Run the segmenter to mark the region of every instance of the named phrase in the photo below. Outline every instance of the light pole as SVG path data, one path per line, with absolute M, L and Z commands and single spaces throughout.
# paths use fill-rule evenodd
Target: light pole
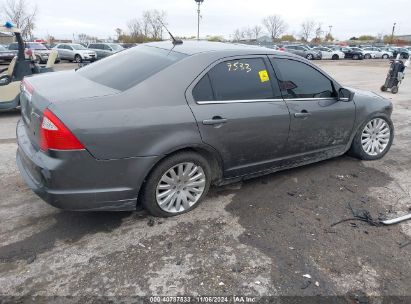
M 394 38 L 395 29 L 396 23 L 393 24 L 391 39 L 391 44 L 393 44 Z
M 199 40 L 200 32 L 200 7 L 204 0 L 195 0 L 195 1 L 198 5 L 198 11 L 197 9 L 198 16 L 198 20 L 197 35 L 197 40 Z

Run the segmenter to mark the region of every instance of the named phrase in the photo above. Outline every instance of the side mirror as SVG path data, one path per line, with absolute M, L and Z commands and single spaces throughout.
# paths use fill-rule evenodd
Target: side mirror
M 345 88 L 340 88 L 338 92 L 338 100 L 341 101 L 348 102 L 353 100 L 355 93 Z

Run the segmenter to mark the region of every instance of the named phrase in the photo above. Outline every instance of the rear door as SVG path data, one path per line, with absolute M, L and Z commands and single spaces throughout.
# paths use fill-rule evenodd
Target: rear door
M 233 177 L 263 170 L 275 166 L 279 159 L 284 153 L 289 131 L 290 118 L 288 109 L 281 95 L 274 73 L 266 56 L 248 56 L 246 57 L 234 57 L 218 61 L 210 68 L 202 73 L 189 88 L 186 95 L 190 106 L 196 118 L 203 141 L 217 150 L 223 158 L 225 177 Z
M 298 60 L 281 58 L 270 58 L 274 66 L 279 79 L 279 84 L 286 102 L 290 111 L 291 122 L 289 138 L 287 148 L 288 154 L 292 155 L 322 152 L 330 150 L 337 154 L 344 150 L 350 139 L 355 119 L 355 106 L 354 102 L 337 101 L 337 93 L 334 87 L 333 81 L 321 71 L 313 66 Z

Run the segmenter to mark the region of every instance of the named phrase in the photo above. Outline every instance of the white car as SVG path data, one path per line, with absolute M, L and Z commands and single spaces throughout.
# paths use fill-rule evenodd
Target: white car
M 387 59 L 393 57 L 393 53 L 388 51 L 385 51 L 379 48 L 375 47 L 367 47 L 363 49 L 363 50 L 368 53 L 374 54 L 376 56 L 373 58 L 378 58 Z
M 329 48 L 325 47 L 314 47 L 314 50 L 320 51 L 322 55 L 322 59 L 331 59 L 333 60 L 344 59 L 345 55 L 342 51 L 337 50 L 333 50 Z
M 54 47 L 58 52 L 60 58 L 63 59 L 80 63 L 84 61 L 94 61 L 97 59 L 97 55 L 95 51 L 86 48 L 82 45 L 81 44 L 69 43 L 63 43 L 59 44 Z

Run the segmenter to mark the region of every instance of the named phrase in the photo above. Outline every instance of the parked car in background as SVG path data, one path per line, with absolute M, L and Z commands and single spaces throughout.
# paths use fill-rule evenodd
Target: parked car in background
M 120 45 L 125 49 L 126 49 L 139 45 L 136 43 L 119 43 L 119 45 Z
M 32 53 L 33 57 L 35 57 L 39 63 L 46 63 L 48 60 L 51 51 L 45 47 L 42 43 L 36 42 L 26 42 L 25 44 L 26 52 L 27 56 L 28 52 L 29 49 Z M 9 50 L 18 51 L 18 43 L 11 43 L 9 46 Z M 55 62 L 57 63 L 60 62 L 60 57 L 58 56 Z
M 334 48 L 334 50 L 338 50 L 343 52 L 345 55 L 345 57 L 343 58 L 349 59 L 360 60 L 364 59 L 364 55 L 363 52 L 354 50 L 354 49 L 347 47 L 342 47 L 338 46 Z
M 58 44 L 53 48 L 58 51 L 60 58 L 66 60 L 73 61 L 77 63 L 80 63 L 84 61 L 94 61 L 97 59 L 97 55 L 95 51 L 89 49 L 80 44 L 70 43 L 60 43 L 62 44 Z
M 280 50 L 295 54 L 299 56 L 303 57 L 309 60 L 320 59 L 322 59 L 322 55 L 320 51 L 317 51 L 312 49 L 307 46 L 303 45 L 284 45 Z
M 47 75 L 26 78 L 22 85 L 21 104 L 22 117 L 17 126 L 17 163 L 22 176 L 30 188 L 47 202 L 56 207 L 72 210 L 134 210 L 141 205 L 153 215 L 164 217 L 182 214 L 196 208 L 206 195 L 210 185 L 219 185 L 242 180 L 343 155 L 349 151 L 351 155 L 364 160 L 376 160 L 382 158 L 390 149 L 394 136 L 393 124 L 390 118 L 393 108 L 390 101 L 372 92 L 346 88 L 318 67 L 305 59 L 286 52 L 248 46 L 210 42 L 187 41 L 175 46 L 169 41 L 140 45 L 79 69 Z
M 397 47 L 396 47 L 392 49 L 394 49 L 394 52 L 393 55 L 395 59 L 399 54 L 401 59 L 406 59 L 410 58 L 411 51 L 405 48 Z
M 0 45 L 0 62 L 2 61 L 9 62 L 16 56 L 17 56 L 18 51 L 10 50 L 6 48 L 2 45 Z
M 96 52 L 98 60 L 104 58 L 121 51 L 125 49 L 121 45 L 114 43 L 91 43 L 88 45 L 88 49 L 90 49 Z
M 322 47 L 314 47 L 313 49 L 317 51 L 320 51 L 322 55 L 322 59 L 331 59 L 333 60 L 344 59 L 345 55 L 342 51 L 330 49 L 331 48 L 324 47 L 320 46 Z
M 357 47 L 350 47 L 350 49 L 357 52 L 361 52 L 363 54 L 363 58 L 366 59 L 370 59 L 375 58 L 375 54 L 369 51 L 365 51 L 364 49 Z
M 393 57 L 393 53 L 389 51 L 383 50 L 379 48 L 375 47 L 367 47 L 363 48 L 364 52 L 369 53 L 374 55 L 374 58 L 383 59 L 387 59 Z

